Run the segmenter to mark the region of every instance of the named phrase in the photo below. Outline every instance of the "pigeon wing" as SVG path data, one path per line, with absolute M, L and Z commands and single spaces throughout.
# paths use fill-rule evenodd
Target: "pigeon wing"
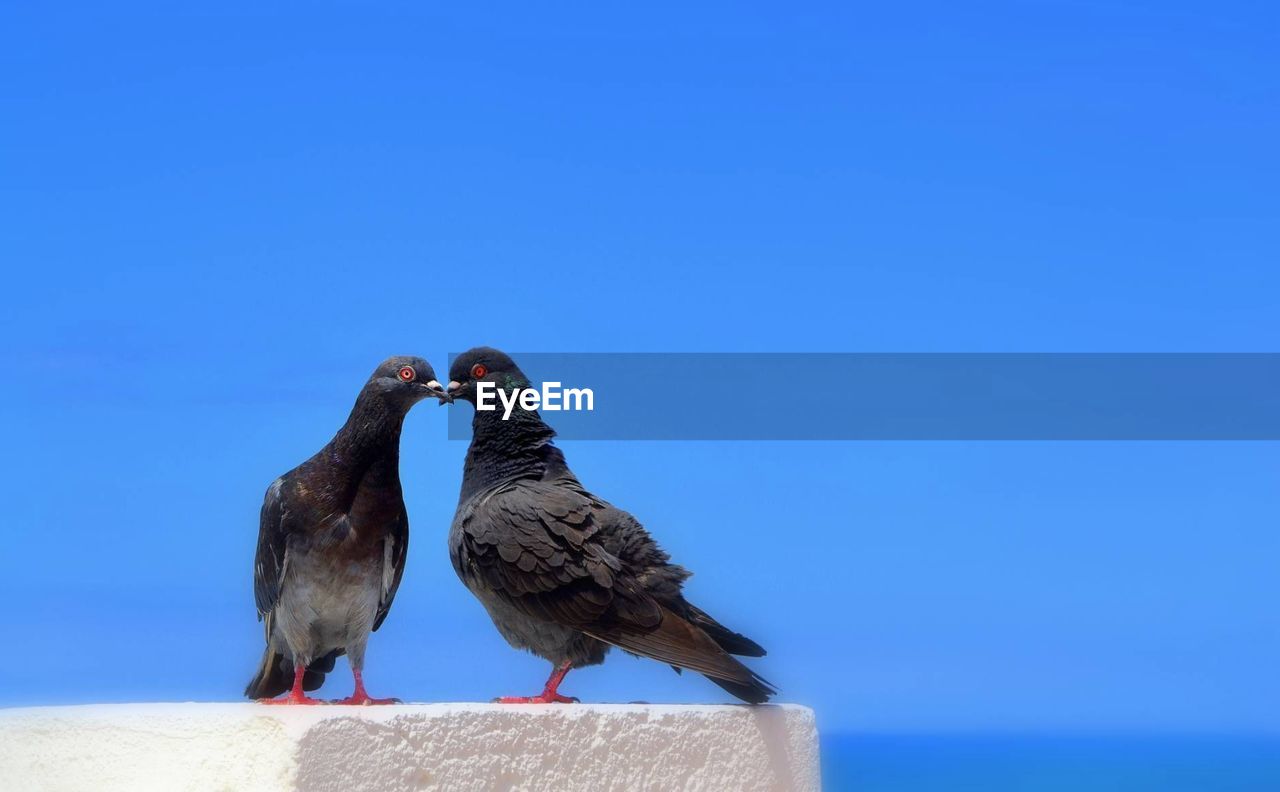
M 254 569 L 254 591 L 259 620 L 267 618 L 279 600 L 280 589 L 287 561 L 286 546 L 288 531 L 285 524 L 287 516 L 282 491 L 285 479 L 281 478 L 273 482 L 266 493 L 260 515 L 260 527 Z
M 584 492 L 541 482 L 520 481 L 494 493 L 462 514 L 462 545 L 456 559 L 461 574 L 471 576 L 527 616 L 567 626 L 625 650 L 746 687 L 754 687 L 764 681 L 724 651 L 707 633 L 656 601 L 616 556 L 604 549 L 612 527 L 598 522 L 618 512 Z
M 662 617 L 658 604 L 623 581 L 621 563 L 600 543 L 592 500 L 576 492 L 540 482 L 519 481 L 485 497 L 460 513 L 461 529 L 455 560 L 459 574 L 497 594 L 527 616 L 576 628 L 585 632 L 587 627 L 607 623 L 624 622 L 639 630 L 655 628 Z
M 387 616 L 403 575 L 407 553 L 409 535 L 407 514 L 402 507 L 396 520 L 391 524 L 384 546 L 385 551 L 384 558 L 383 583 L 377 614 L 372 629 L 377 630 Z

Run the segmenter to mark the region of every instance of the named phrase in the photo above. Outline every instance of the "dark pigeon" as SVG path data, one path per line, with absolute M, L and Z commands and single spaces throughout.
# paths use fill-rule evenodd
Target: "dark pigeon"
M 765 702 L 777 691 L 732 655 L 759 657 L 766 653 L 757 643 L 727 628 L 683 598 L 682 585 L 691 573 L 674 564 L 634 517 L 588 492 L 567 467 L 563 453 L 552 443 L 554 432 L 535 411 L 516 408 L 505 421 L 500 404 L 497 411 L 476 411 L 459 502 L 450 533 L 450 558 L 461 580 L 486 608 L 498 630 L 513 647 L 526 649 L 554 664 L 543 693 L 536 696 L 498 698 L 507 703 L 575 702 L 556 690 L 569 669 L 601 663 L 611 647 L 701 673 L 741 700 L 754 704 Z M 480 346 L 459 356 L 450 369 L 449 395 L 476 404 L 477 381 L 490 382 L 511 394 L 531 384 L 509 356 L 497 350 Z
M 354 678 L 355 692 L 341 704 L 391 703 L 392 699 L 370 699 L 363 685 L 362 670 L 368 635 L 385 620 L 403 573 L 408 540 L 408 524 L 398 472 L 399 442 L 404 418 L 413 405 L 428 396 L 448 400 L 429 363 L 418 357 L 392 357 L 381 363 L 364 386 L 346 423 L 323 450 L 274 481 L 267 491 L 262 509 L 254 575 L 254 588 L 259 618 L 264 621 L 267 645 L 258 673 L 245 690 L 246 697 L 280 703 L 315 704 L 304 692 L 318 688 L 340 654 L 347 654 Z M 288 697 L 272 698 L 288 691 Z

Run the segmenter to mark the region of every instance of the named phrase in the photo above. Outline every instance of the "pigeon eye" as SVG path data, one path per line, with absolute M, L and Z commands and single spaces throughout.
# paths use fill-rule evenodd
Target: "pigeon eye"
M 471 371 L 472 377 L 476 379 L 482 379 L 488 372 L 487 367 L 482 364 L 476 364 Z
M 415 370 L 410 366 L 405 365 L 399 369 L 398 374 L 399 379 L 405 382 L 410 382 L 414 380 L 416 376 Z

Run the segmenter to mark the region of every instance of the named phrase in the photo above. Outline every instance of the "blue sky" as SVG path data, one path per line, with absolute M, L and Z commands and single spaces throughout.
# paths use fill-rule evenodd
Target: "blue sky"
M 421 354 L 443 368 L 449 354 L 479 343 L 536 351 L 1276 351 L 1280 116 L 1275 12 L 1262 4 L 1063 3 L 849 7 L 844 4 L 432 9 L 413 4 L 221 4 L 197 11 L 160 4 L 14 6 L 0 12 L 0 91 L 10 118 L 0 131 L 0 238 L 5 262 L 3 527 L 0 578 L 4 632 L 24 645 L 0 664 L 0 703 L 236 698 L 261 652 L 250 586 L 258 506 L 267 483 L 321 446 L 344 419 L 362 379 L 387 354 Z M 564 447 L 584 483 L 634 512 L 695 575 L 690 598 L 772 650 L 759 667 L 791 699 L 816 706 L 824 729 L 1279 731 L 1280 460 L 1275 443 L 570 443 Z M 444 546 L 466 444 L 445 441 L 445 411 L 424 405 L 406 424 L 402 470 L 413 533 L 406 583 L 367 660 L 370 692 L 426 701 L 535 692 L 544 664 L 507 648 L 452 573 Z M 710 683 L 622 656 L 569 677 L 564 690 L 588 700 L 722 700 Z M 707 410 L 674 370 L 662 395 Z M 764 382 L 801 382 L 811 371 L 760 371 Z M 325 692 L 345 696 L 350 680 L 342 669 Z

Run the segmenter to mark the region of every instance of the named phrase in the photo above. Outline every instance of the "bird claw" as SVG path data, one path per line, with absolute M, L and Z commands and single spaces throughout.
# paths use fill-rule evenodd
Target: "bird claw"
M 563 704 L 576 703 L 581 703 L 577 697 L 568 697 L 555 693 L 549 694 L 545 693 L 537 696 L 526 697 L 514 696 L 503 696 L 494 698 L 492 703 L 507 704 L 544 704 L 559 703 Z
M 323 705 L 328 703 L 322 700 L 313 698 L 303 695 L 297 695 L 289 694 L 279 698 L 271 698 L 259 699 L 258 703 L 266 705 Z
M 403 703 L 399 698 L 379 698 L 350 696 L 346 698 L 332 700 L 330 703 L 335 705 L 356 706 L 391 705 Z

